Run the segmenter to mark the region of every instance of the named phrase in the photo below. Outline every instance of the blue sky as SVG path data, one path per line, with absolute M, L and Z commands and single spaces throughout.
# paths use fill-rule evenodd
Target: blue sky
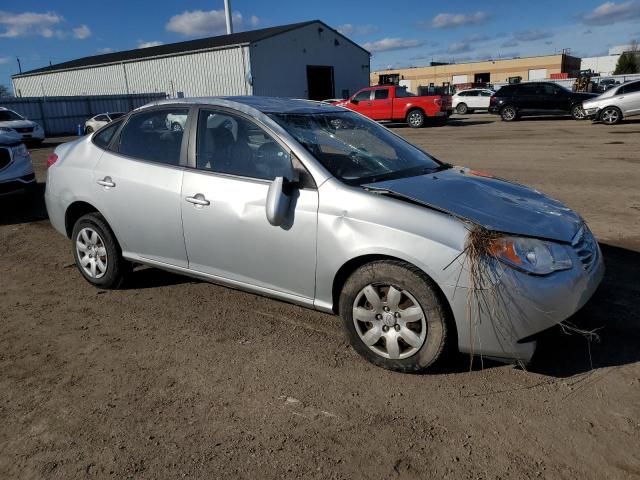
M 526 1 L 518 0 L 483 2 L 458 0 L 440 1 L 336 1 L 275 0 L 270 2 L 253 0 L 232 0 L 236 30 L 246 30 L 320 18 L 372 52 L 372 69 L 425 64 L 432 60 L 445 61 L 467 61 L 479 59 L 548 54 L 568 48 L 577 56 L 605 55 L 610 46 L 625 44 L 640 37 L 640 0 L 595 0 L 569 1 L 547 0 Z M 47 1 L 41 0 L 4 0 L 0 6 L 0 84 L 10 85 L 10 75 L 17 72 L 16 56 L 21 58 L 23 71 L 84 56 L 224 33 L 223 0 L 137 1 L 80 2 L 68 0 Z

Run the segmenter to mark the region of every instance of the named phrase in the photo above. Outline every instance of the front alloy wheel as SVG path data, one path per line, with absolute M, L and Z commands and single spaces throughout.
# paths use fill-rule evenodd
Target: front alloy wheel
M 602 110 L 600 117 L 600 121 L 605 124 L 612 125 L 619 123 L 621 121 L 622 117 L 620 110 L 614 107 L 608 107 Z
M 373 364 L 388 369 L 403 372 L 421 372 L 433 366 L 443 355 L 450 339 L 455 346 L 455 329 L 449 326 L 447 310 L 440 300 L 436 286 L 431 279 L 413 265 L 395 260 L 379 260 L 363 265 L 352 273 L 343 286 L 339 302 L 339 310 L 347 336 L 354 350 Z
M 363 343 L 376 354 L 389 359 L 402 359 L 407 358 L 417 353 L 424 343 L 427 332 L 427 327 L 424 312 L 415 298 L 407 291 L 395 286 L 381 284 L 377 285 L 369 284 L 360 291 L 354 302 L 353 309 L 353 320 L 355 329 Z

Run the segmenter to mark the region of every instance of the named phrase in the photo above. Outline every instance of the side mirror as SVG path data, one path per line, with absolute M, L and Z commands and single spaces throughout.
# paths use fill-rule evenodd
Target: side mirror
M 272 181 L 269 187 L 266 200 L 266 213 L 267 219 L 272 226 L 281 226 L 286 220 L 291 201 L 291 197 L 285 193 L 286 180 L 281 175 Z
M 350 98 L 350 103 L 357 105 L 360 102 L 354 98 L 352 98 L 351 100 Z

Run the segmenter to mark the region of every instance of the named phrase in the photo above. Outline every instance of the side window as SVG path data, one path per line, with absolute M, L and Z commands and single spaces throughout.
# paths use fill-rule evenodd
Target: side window
M 468 96 L 472 97 L 476 97 L 479 96 L 479 91 L 475 90 L 471 90 L 473 91 L 468 91 Z
M 487 97 L 491 97 L 493 94 L 493 92 L 489 91 L 481 91 L 480 94 L 480 96 Z
M 370 98 L 371 91 L 370 90 L 366 90 L 360 92 L 355 95 L 354 100 L 361 101 L 368 101 Z
M 120 126 L 122 122 L 116 122 L 109 125 L 95 134 L 92 140 L 94 144 L 101 148 L 106 149 L 117 130 Z
M 245 118 L 222 111 L 210 110 L 201 110 L 198 119 L 196 154 L 196 168 L 207 171 L 260 179 L 272 180 L 279 175 L 292 180 L 293 176 L 291 157 L 276 141 L 259 126 Z
M 469 92 L 467 91 L 462 91 L 457 94 L 460 96 L 468 96 L 469 94 Z
M 104 122 L 108 122 L 109 120 L 109 118 L 105 115 L 99 115 L 95 117 L 96 122 L 97 121 Z
M 636 82 L 634 83 L 630 83 L 626 85 L 625 85 L 619 89 L 618 94 L 627 94 L 631 93 L 640 92 L 640 82 Z
M 187 108 L 167 108 L 165 109 L 155 109 L 130 116 L 120 135 L 118 150 L 121 154 L 142 160 L 169 165 L 179 165 L 183 133 L 182 129 L 171 129 L 171 118 L 182 118 L 186 120 L 188 112 Z
M 383 100 L 388 98 L 389 94 L 389 90 L 387 89 L 378 89 L 374 91 L 374 100 Z
M 523 84 L 518 87 L 518 94 L 523 95 L 537 95 L 539 90 L 538 85 L 534 84 Z

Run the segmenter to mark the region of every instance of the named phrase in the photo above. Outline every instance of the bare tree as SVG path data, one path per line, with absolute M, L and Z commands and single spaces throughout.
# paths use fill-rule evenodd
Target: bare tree
M 13 97 L 13 93 L 11 92 L 10 88 L 5 85 L 1 84 L 0 85 L 0 97 Z

